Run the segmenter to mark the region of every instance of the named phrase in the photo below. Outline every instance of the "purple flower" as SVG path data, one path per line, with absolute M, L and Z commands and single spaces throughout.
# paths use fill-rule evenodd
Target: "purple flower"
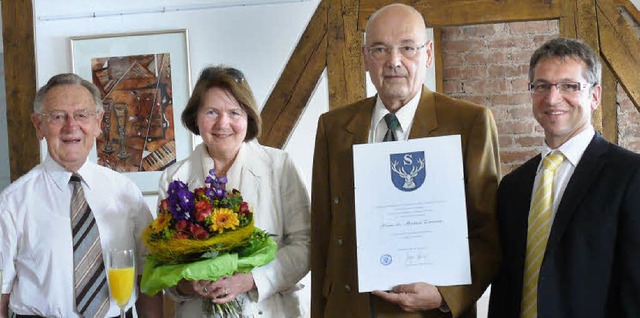
M 187 220 L 191 218 L 190 211 L 193 211 L 195 203 L 195 198 L 193 193 L 188 190 L 188 185 L 181 181 L 177 180 L 169 183 L 168 196 L 169 204 L 173 219 L 178 220 Z
M 183 182 L 179 180 L 174 180 L 176 181 L 172 181 L 169 185 L 168 192 L 169 195 L 171 195 L 177 192 L 182 189 L 187 189 L 188 191 L 188 185 Z
M 212 200 L 225 198 L 225 186 L 227 182 L 226 176 L 220 177 L 215 176 L 215 169 L 211 169 L 209 172 L 210 176 L 205 177 L 205 183 L 209 185 L 209 189 L 205 192 L 208 197 Z

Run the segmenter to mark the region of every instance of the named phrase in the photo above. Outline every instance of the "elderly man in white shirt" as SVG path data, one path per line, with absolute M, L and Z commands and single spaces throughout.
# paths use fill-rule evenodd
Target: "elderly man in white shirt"
M 138 188 L 123 175 L 86 160 L 99 132 L 103 111 L 99 90 L 93 85 L 74 74 L 61 74 L 53 77 L 36 95 L 32 120 L 39 138 L 47 141 L 48 155 L 44 161 L 12 184 L 0 194 L 0 255 L 3 261 L 2 294 L 0 301 L 0 318 L 7 317 L 9 308 L 19 317 L 109 317 L 118 315 L 119 309 L 115 302 L 109 299 L 104 262 L 108 250 L 114 248 L 133 248 L 136 253 L 136 272 L 141 273 L 147 251 L 141 242 L 141 233 L 152 220 L 152 216 Z M 78 279 L 78 262 L 88 258 L 79 247 L 86 239 L 73 234 L 84 231 L 70 214 L 78 192 L 83 192 L 87 205 L 75 210 L 89 219 L 94 218 L 95 222 L 79 223 L 96 236 L 93 242 L 95 263 L 86 267 L 88 273 L 95 273 L 95 280 Z M 162 295 L 149 296 L 135 292 L 127 308 L 135 302 L 139 317 L 159 317 L 163 316 Z

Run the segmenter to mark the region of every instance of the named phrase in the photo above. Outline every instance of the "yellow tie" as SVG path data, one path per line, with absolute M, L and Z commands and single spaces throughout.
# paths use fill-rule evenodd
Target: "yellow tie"
M 555 171 L 563 161 L 564 157 L 562 153 L 558 151 L 554 151 L 548 155 L 543 160 L 543 168 L 542 175 L 534 193 L 528 219 L 528 224 L 526 252 L 521 309 L 521 318 L 533 318 L 537 317 L 537 289 L 539 273 L 547 243 L 551 226 L 551 219 L 554 199 L 553 196 L 553 182 Z

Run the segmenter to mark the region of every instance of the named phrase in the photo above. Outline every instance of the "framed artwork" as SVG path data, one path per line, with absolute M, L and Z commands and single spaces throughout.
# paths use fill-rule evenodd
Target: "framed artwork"
M 157 193 L 158 181 L 162 171 L 171 164 L 188 156 L 193 149 L 193 136 L 181 123 L 180 116 L 187 102 L 191 91 L 188 34 L 186 29 L 154 32 L 135 33 L 74 37 L 70 38 L 73 72 L 96 85 L 101 93 L 104 114 L 101 126 L 102 134 L 96 139 L 96 147 L 89 157 L 101 165 L 125 174 L 137 184 L 145 195 Z

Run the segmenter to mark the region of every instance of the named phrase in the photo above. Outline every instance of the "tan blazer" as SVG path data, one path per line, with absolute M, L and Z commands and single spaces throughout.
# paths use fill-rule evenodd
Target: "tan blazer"
M 312 318 L 329 317 L 372 317 L 372 301 L 378 303 L 382 300 L 367 293 L 357 293 L 357 276 L 352 145 L 367 143 L 372 113 L 377 98 L 372 97 L 324 114 L 319 119 L 317 131 L 313 166 L 311 239 L 312 303 Z M 492 114 L 487 108 L 432 92 L 423 87 L 418 108 L 415 114 L 409 138 L 415 138 L 461 134 L 465 182 L 472 278 L 472 285 L 443 287 L 438 287 L 454 317 L 475 317 L 475 303 L 482 294 L 498 270 L 500 258 L 495 216 L 496 193 L 500 173 L 497 131 Z M 422 317 L 445 317 L 450 316 L 437 310 L 421 313 Z M 384 316 L 409 317 L 397 305 L 388 306 L 398 314 Z

